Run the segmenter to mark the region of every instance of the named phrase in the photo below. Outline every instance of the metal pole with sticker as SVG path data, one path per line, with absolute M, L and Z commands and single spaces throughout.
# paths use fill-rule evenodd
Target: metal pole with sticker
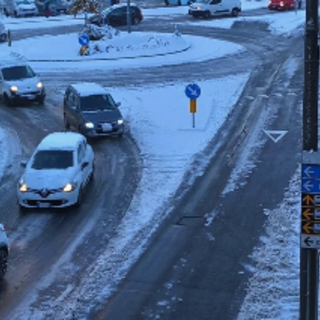
M 195 128 L 195 114 L 197 111 L 197 99 L 201 94 L 201 89 L 197 84 L 191 83 L 193 84 L 188 84 L 185 89 L 185 93 L 186 95 L 190 100 L 190 105 L 189 109 L 191 114 L 192 114 L 192 127 Z

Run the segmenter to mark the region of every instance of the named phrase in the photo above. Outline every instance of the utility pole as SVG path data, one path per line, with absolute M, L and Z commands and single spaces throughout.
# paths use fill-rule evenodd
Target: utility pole
M 312 168 L 317 170 L 320 166 L 318 147 L 318 97 L 319 75 L 318 22 L 318 8 L 319 0 L 306 0 L 306 9 L 304 69 L 304 87 L 303 110 L 303 128 L 302 132 L 303 136 L 302 185 L 302 212 L 300 262 L 300 320 L 318 320 L 318 296 L 319 274 L 319 257 L 318 255 L 320 234 L 316 228 L 319 222 L 314 214 L 310 223 L 305 221 L 304 217 L 306 201 L 310 200 L 311 210 L 315 212 L 318 204 L 316 200 L 319 195 L 319 191 L 314 191 L 307 187 L 310 185 L 314 186 L 319 184 L 319 176 L 310 174 Z
M 131 19 L 130 4 L 130 0 L 127 0 L 127 27 L 128 33 L 131 33 Z

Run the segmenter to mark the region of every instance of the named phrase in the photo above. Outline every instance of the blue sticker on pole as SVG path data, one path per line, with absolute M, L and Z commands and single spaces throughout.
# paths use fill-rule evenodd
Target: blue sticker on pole
M 201 94 L 201 88 L 196 84 L 188 84 L 185 89 L 185 93 L 188 98 L 192 100 L 197 99 Z

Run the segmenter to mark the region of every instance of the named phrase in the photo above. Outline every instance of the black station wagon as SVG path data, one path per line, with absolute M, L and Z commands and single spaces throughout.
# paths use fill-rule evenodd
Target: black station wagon
M 87 137 L 108 136 L 115 136 L 122 137 L 124 130 L 124 122 L 121 113 L 119 109 L 120 103 L 116 103 L 110 93 L 107 92 L 103 87 L 98 84 L 92 83 L 81 83 L 70 85 L 66 90 L 64 98 L 64 125 L 66 130 L 74 129 Z

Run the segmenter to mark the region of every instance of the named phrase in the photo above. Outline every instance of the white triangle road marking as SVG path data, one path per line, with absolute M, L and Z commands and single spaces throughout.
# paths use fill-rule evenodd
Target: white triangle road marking
M 266 135 L 272 140 L 276 143 L 281 139 L 282 139 L 284 135 L 289 131 L 286 130 L 263 130 Z

